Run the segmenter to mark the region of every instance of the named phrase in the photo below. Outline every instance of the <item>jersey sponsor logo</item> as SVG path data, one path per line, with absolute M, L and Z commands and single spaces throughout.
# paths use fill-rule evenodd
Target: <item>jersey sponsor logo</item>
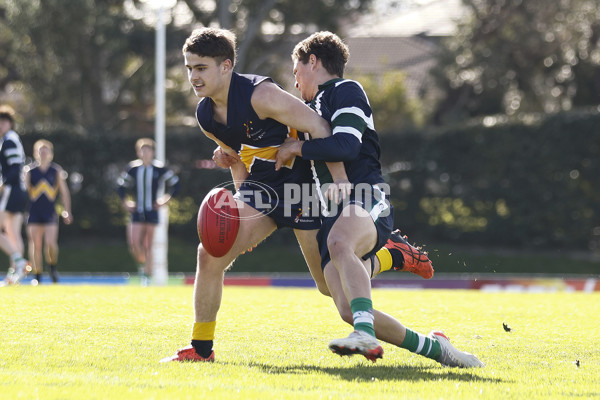
M 246 137 L 254 141 L 258 141 L 262 139 L 265 135 L 268 132 L 263 129 L 255 130 L 254 131 L 253 122 L 252 120 L 245 122 L 241 125 L 243 125 Z

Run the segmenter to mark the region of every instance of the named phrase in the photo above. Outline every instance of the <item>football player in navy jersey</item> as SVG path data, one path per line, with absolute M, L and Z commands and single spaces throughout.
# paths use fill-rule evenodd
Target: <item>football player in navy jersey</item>
M 231 250 L 222 257 L 211 257 L 200 244 L 198 248 L 194 296 L 195 322 L 193 326 L 191 346 L 181 349 L 176 354 L 160 361 L 214 361 L 214 353 L 212 349 L 218 311 L 221 303 L 224 273 L 233 261 L 243 252 L 256 245 L 279 228 L 288 227 L 293 229 L 310 270 L 322 275 L 315 235 L 320 223 L 318 210 L 303 209 L 302 201 L 277 201 L 288 197 L 287 190 L 294 190 L 303 184 L 310 187 L 312 179 L 309 163 L 300 159 L 288 161 L 279 171 L 275 171 L 275 158 L 277 147 L 289 137 L 297 137 L 298 132 L 309 132 L 315 137 L 324 137 L 331 134 L 328 123 L 317 115 L 298 98 L 286 92 L 269 77 L 234 73 L 236 38 L 231 31 L 213 28 L 194 30 L 183 46 L 183 53 L 190 83 L 196 95 L 201 99 L 197 107 L 196 116 L 202 132 L 216 143 L 233 161 L 230 168 L 236 192 L 236 202 L 240 217 L 239 232 Z M 331 166 L 335 176 L 345 181 L 343 166 L 339 163 Z M 316 278 L 318 286 L 325 280 Z M 319 290 L 327 290 L 322 285 Z
M 473 355 L 454 348 L 443 333 L 435 331 L 426 336 L 405 327 L 393 317 L 373 309 L 371 297 L 370 272 L 363 261 L 369 259 L 383 246 L 390 244 L 388 240 L 392 234 L 393 216 L 391 205 L 387 199 L 389 192 L 381 173 L 379 141 L 373 122 L 373 114 L 366 94 L 359 82 L 343 78 L 345 66 L 349 56 L 348 48 L 338 36 L 330 32 L 318 32 L 297 44 L 292 53 L 294 64 L 293 71 L 302 99 L 331 125 L 332 135 L 325 138 L 312 138 L 306 141 L 288 140 L 280 146 L 277 156 L 277 169 L 291 158 L 301 157 L 312 161 L 316 183 L 330 182 L 327 172 L 317 164 L 324 162 L 343 162 L 352 190 L 347 199 L 340 205 L 324 201 L 322 225 L 317 236 L 327 285 L 342 318 L 353 326 L 354 330 L 348 337 L 331 341 L 329 346 L 332 351 L 341 355 L 361 354 L 373 361 L 383 356 L 383 350 L 377 338 L 437 361 L 444 365 L 460 367 L 482 367 L 483 363 Z M 387 249 L 393 259 L 395 248 Z
M 30 267 L 23 257 L 24 245 L 21 231 L 23 224 L 23 214 L 27 204 L 27 197 L 22 173 L 25 160 L 25 156 L 22 144 L 18 134 L 13 129 L 14 125 L 15 111 L 9 106 L 3 104 L 0 108 L 0 165 L 1 171 L 0 194 L 0 247 L 10 258 L 11 265 L 5 279 L 6 283 L 11 284 L 17 283 L 27 274 Z
M 240 216 L 240 228 L 235 242 L 228 254 L 218 258 L 210 256 L 200 244 L 198 252 L 194 294 L 195 322 L 193 326 L 191 345 L 161 361 L 214 361 L 214 353 L 212 349 L 216 325 L 216 317 L 221 303 L 224 272 L 241 253 L 256 245 L 279 228 L 287 227 L 293 229 L 309 269 L 320 292 L 330 295 L 322 272 L 316 233 L 320 225 L 319 210 L 305 209 L 302 201 L 288 197 L 293 187 L 312 186 L 313 180 L 309 162 L 299 158 L 286 160 L 276 172 L 275 167 L 277 149 L 288 138 L 302 139 L 297 132 L 309 132 L 312 137 L 328 137 L 331 133 L 329 123 L 317 115 L 298 98 L 286 92 L 269 77 L 233 72 L 235 60 L 235 37 L 231 31 L 204 27 L 193 32 L 184 45 L 183 50 L 189 81 L 200 100 L 197 107 L 196 116 L 203 133 L 218 145 L 213 157 L 218 166 L 230 168 L 236 191 L 236 202 Z M 327 198 L 344 197 L 343 183 L 348 183 L 343 163 L 327 163 L 327 169 L 343 190 L 327 192 Z M 301 198 L 315 197 L 303 191 Z
M 332 181 L 326 170 L 318 165 L 323 162 L 343 162 L 352 189 L 349 196 L 339 205 L 323 201 L 322 225 L 317 236 L 320 248 L 326 283 L 342 318 L 353 326 L 354 330 L 348 337 L 331 341 L 329 346 L 332 351 L 341 355 L 360 354 L 373 361 L 383 356 L 383 349 L 377 338 L 437 361 L 444 365 L 462 367 L 482 367 L 483 363 L 473 355 L 454 348 L 443 333 L 434 331 L 426 336 L 406 328 L 392 317 L 374 309 L 371 297 L 370 272 L 364 261 L 370 259 L 385 245 L 392 234 L 393 214 L 391 205 L 387 199 L 390 191 L 383 179 L 379 160 L 380 152 L 378 137 L 374 127 L 372 111 L 366 94 L 359 82 L 343 78 L 345 65 L 349 56 L 348 48 L 338 36 L 330 32 L 318 32 L 297 44 L 292 53 L 294 77 L 303 100 L 331 125 L 333 135 L 323 138 L 312 138 L 306 141 L 288 140 L 278 148 L 277 169 L 293 158 L 301 157 L 312 161 L 317 185 Z M 393 259 L 394 253 L 388 250 Z
M 154 158 L 155 154 L 155 141 L 148 138 L 140 138 L 135 145 L 136 154 L 139 158 L 130 162 L 126 170 L 122 173 L 117 182 L 119 196 L 126 211 L 131 215 L 127 228 L 127 240 L 130 252 L 138 267 L 138 271 L 142 285 L 148 285 L 152 276 L 153 260 L 152 246 L 155 228 L 159 221 L 158 209 L 167 204 L 179 189 L 180 184 L 178 176 L 170 169 Z
M 60 194 L 62 207 L 61 215 L 67 225 L 72 223 L 73 219 L 71 211 L 71 198 L 66 180 L 67 174 L 60 165 L 53 162 L 54 152 L 53 144 L 47 140 L 42 139 L 35 142 L 33 148 L 33 154 L 35 162 L 25 167 L 25 182 L 29 195 L 30 202 L 27 223 L 27 230 L 29 242 L 29 255 L 37 283 L 41 283 L 43 269 L 44 253 L 49 266 L 50 277 L 54 283 L 58 283 L 58 274 L 57 267 L 59 251 L 58 242 L 59 226 L 58 215 L 56 211 L 56 204 Z

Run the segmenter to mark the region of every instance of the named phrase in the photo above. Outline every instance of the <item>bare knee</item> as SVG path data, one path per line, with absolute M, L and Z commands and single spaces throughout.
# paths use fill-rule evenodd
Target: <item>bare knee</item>
M 327 285 L 323 283 L 317 282 L 317 288 L 321 294 L 325 295 L 326 296 L 331 297 L 331 294 Z
M 227 268 L 229 264 L 225 262 L 225 257 L 218 258 L 212 257 L 200 243 L 197 252 L 197 267 L 196 272 L 197 274 L 201 273 L 207 276 L 213 274 L 222 276 L 224 272 Z
M 328 248 L 331 259 L 334 260 L 339 258 L 346 254 L 353 249 L 348 248 L 347 241 L 343 240 L 344 239 L 339 236 L 331 234 L 328 238 L 327 243 Z

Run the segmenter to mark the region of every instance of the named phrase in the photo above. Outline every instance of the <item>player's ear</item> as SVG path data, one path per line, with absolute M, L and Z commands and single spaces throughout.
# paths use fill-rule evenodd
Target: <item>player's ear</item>
M 232 61 L 229 59 L 225 59 L 221 64 L 221 69 L 222 67 L 223 72 L 226 72 L 232 69 Z
M 317 58 L 315 54 L 310 54 L 309 59 L 309 63 L 311 64 L 311 68 L 312 68 L 316 67 L 318 59 Z

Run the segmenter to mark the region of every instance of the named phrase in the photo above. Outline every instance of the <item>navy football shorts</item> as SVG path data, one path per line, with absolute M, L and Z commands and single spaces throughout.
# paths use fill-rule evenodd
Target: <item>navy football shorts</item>
M 133 212 L 131 214 L 131 222 L 135 223 L 139 223 L 158 224 L 159 221 L 158 216 L 158 211 L 156 210 L 150 210 L 152 211 L 137 212 L 139 211 Z
M 54 224 L 58 222 L 58 216 L 54 209 L 50 210 L 42 210 L 39 208 L 32 207 L 29 211 L 27 222 L 29 224 Z
M 0 196 L 0 211 L 4 211 L 12 213 L 23 213 L 27 207 L 28 201 L 28 196 L 26 192 L 22 188 L 18 186 L 14 187 L 10 185 L 5 185 Z
M 376 228 L 377 234 L 377 242 L 373 249 L 361 257 L 366 260 L 371 257 L 385 245 L 390 236 L 393 229 L 393 208 L 387 199 L 384 192 L 376 186 L 371 186 L 369 190 L 353 190 L 348 199 L 338 206 L 338 211 L 322 218 L 322 225 L 317 235 L 317 240 L 321 256 L 321 265 L 323 269 L 331 260 L 327 244 L 327 239 L 332 228 L 337 220 L 343 212 L 344 208 L 351 204 L 358 205 L 370 213 Z M 364 188 L 363 184 L 360 188 Z
M 234 197 L 264 214 L 273 219 L 278 228 L 287 227 L 302 230 L 310 230 L 319 229 L 321 222 L 319 214 L 318 198 L 312 195 L 312 185 L 307 184 L 303 185 L 289 184 L 294 186 L 291 186 L 286 189 L 285 184 L 274 188 L 264 183 L 250 180 L 246 180 L 241 185 Z M 289 201 L 289 193 L 294 190 L 301 190 L 306 196 L 296 193 L 293 201 Z M 302 198 L 306 199 L 304 201 L 300 200 Z

